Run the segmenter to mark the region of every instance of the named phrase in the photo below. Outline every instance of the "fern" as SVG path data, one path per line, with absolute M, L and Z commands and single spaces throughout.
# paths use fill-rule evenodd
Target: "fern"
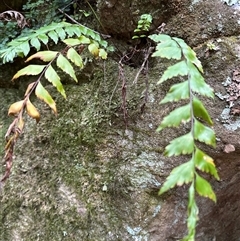
M 152 16 L 149 14 L 143 14 L 142 16 L 141 14 L 140 21 L 139 19 L 137 27 L 134 31 L 135 35 L 131 38 L 133 39 L 140 38 L 142 38 L 146 37 L 146 33 L 149 32 L 150 26 L 152 22 Z
M 40 28 L 36 30 L 32 30 L 27 36 L 17 38 L 13 40 L 7 44 L 6 48 L 0 50 L 0 58 L 3 63 L 12 62 L 15 57 L 24 57 L 28 55 L 32 46 L 38 51 L 40 50 L 42 44 L 47 45 L 51 40 L 56 44 L 61 40 L 75 36 L 81 38 L 86 38 L 90 41 L 96 41 L 101 47 L 106 48 L 108 44 L 106 41 L 101 39 L 100 34 L 82 25 L 72 24 L 65 22 L 58 23 L 53 23 L 49 25 Z M 82 42 L 84 40 L 79 40 Z
M 182 240 L 194 240 L 195 234 L 196 224 L 198 220 L 198 207 L 195 198 L 196 193 L 202 196 L 207 197 L 216 202 L 216 196 L 209 182 L 199 175 L 198 171 L 209 173 L 217 179 L 219 178 L 213 159 L 198 147 L 197 142 L 201 142 L 214 147 L 216 139 L 214 131 L 205 124 L 211 126 L 213 123 L 206 109 L 203 104 L 197 96 L 201 95 L 212 98 L 214 97 L 213 91 L 211 87 L 205 83 L 203 76 L 203 69 L 201 63 L 197 58 L 195 52 L 181 39 L 162 34 L 148 36 L 152 40 L 157 43 L 156 50 L 151 56 L 177 60 L 178 62 L 167 68 L 158 82 L 160 84 L 174 77 L 183 76 L 187 79 L 183 82 L 172 85 L 167 94 L 160 103 L 176 102 L 182 100 L 188 100 L 188 104 L 179 107 L 171 112 L 166 116 L 158 127 L 157 131 L 161 131 L 167 127 L 178 127 L 183 123 L 189 123 L 190 129 L 188 133 L 174 139 L 165 147 L 165 156 L 191 155 L 190 160 L 174 168 L 161 188 L 158 194 L 162 194 L 175 186 L 180 186 L 184 184 L 190 184 L 189 188 L 188 209 L 188 218 L 187 222 L 188 230 L 188 235 Z
M 48 64 L 32 64 L 20 70 L 13 76 L 13 80 L 25 75 L 39 75 L 36 81 L 29 84 L 25 93 L 24 99 L 16 102 L 11 105 L 7 114 L 15 117 L 5 136 L 6 142 L 4 159 L 6 164 L 6 170 L 4 175 L 0 180 L 0 186 L 9 177 L 13 159 L 13 153 L 15 144 L 22 132 L 25 124 L 24 117 L 25 112 L 38 123 L 40 119 L 40 113 L 30 100 L 30 97 L 34 91 L 38 99 L 43 101 L 57 114 L 56 104 L 51 95 L 43 85 L 40 80 L 44 77 L 51 83 L 64 98 L 67 97 L 59 76 L 52 64 L 55 60 L 56 66 L 66 73 L 77 82 L 77 78 L 75 74 L 74 65 L 82 69 L 84 65 L 81 55 L 85 48 L 96 58 L 107 59 L 107 54 L 106 50 L 107 46 L 107 41 L 101 40 L 100 36 L 90 29 L 75 25 L 64 23 L 56 24 L 42 28 L 30 36 L 13 41 L 9 45 L 11 50 L 5 50 L 4 57 L 6 62 L 15 56 L 20 54 L 27 55 L 31 45 L 38 49 L 40 48 L 39 39 L 46 44 L 50 38 L 57 43 L 60 37 L 67 46 L 61 51 L 40 51 L 30 56 L 26 61 L 27 63 L 33 59 L 39 59 Z M 74 34 L 80 37 L 76 38 L 71 38 L 65 39 L 66 35 L 73 36 Z M 17 43 L 28 48 L 24 50 L 23 47 L 13 48 Z M 9 53 L 13 53 L 10 56 Z

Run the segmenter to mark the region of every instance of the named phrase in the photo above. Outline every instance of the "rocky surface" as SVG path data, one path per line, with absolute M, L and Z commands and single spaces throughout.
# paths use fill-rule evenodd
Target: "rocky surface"
M 59 115 L 55 118 L 45 105 L 32 98 L 42 113 L 42 119 L 37 126 L 33 120 L 28 119 L 23 136 L 17 146 L 12 174 L 0 196 L 1 219 L 0 226 L 0 240 L 32 240 L 94 240 L 167 241 L 178 240 L 186 234 L 187 187 L 180 187 L 158 197 L 158 190 L 173 167 L 186 160 L 180 158 L 166 158 L 162 153 L 167 143 L 184 131 L 180 129 L 168 130 L 158 133 L 154 132 L 162 119 L 174 106 L 160 106 L 159 103 L 171 84 L 155 85 L 165 67 L 161 60 L 150 60 L 148 82 L 148 102 L 144 102 L 146 87 L 145 75 L 141 75 L 136 85 L 132 83 L 139 69 L 126 65 L 123 72 L 127 79 L 127 126 L 124 120 L 122 105 L 122 81 L 118 79 L 118 63 L 109 58 L 104 65 L 100 62 L 95 66 L 92 78 L 76 86 L 67 81 L 65 86 L 68 97 L 67 102 L 49 85 L 48 89 L 57 101 Z M 214 128 L 218 140 L 216 149 L 205 149 L 216 161 L 221 181 L 210 180 L 216 192 L 218 200 L 216 205 L 206 198 L 198 198 L 200 214 L 196 240 L 207 241 L 239 240 L 239 197 L 238 182 L 240 142 L 239 137 L 239 114 L 232 115 L 228 97 L 222 98 L 230 93 L 224 84 L 229 79 L 235 82 L 234 71 L 239 71 L 240 58 L 239 49 L 239 29 L 236 6 L 228 6 L 219 1 L 200 1 L 196 3 L 191 2 L 178 12 L 166 18 L 166 32 L 183 38 L 193 46 L 203 64 L 206 82 L 214 88 L 217 97 L 213 100 L 203 99 L 215 123 Z M 22 98 L 23 93 L 22 89 L 1 89 L 1 120 L 0 125 L 2 138 L 10 122 L 6 115 L 9 104 Z M 126 32 L 123 27 L 126 22 L 115 22 L 118 27 L 112 35 L 128 37 L 132 30 L 132 25 Z M 109 10 L 114 16 L 116 8 L 130 7 L 123 4 L 127 1 L 108 1 L 114 6 Z M 107 1 L 98 1 L 99 11 L 107 9 Z M 158 6 L 158 1 L 151 1 L 151 6 Z M 211 26 L 216 26 L 215 31 L 207 31 Z M 234 129 L 227 128 L 234 125 Z M 106 26 L 109 32 L 111 28 Z
M 163 22 L 168 21 L 170 17 L 181 11 L 181 7 L 189 1 L 187 0 L 182 1 L 170 0 L 160 0 L 162 1 L 154 0 L 147 0 L 139 1 L 135 0 L 131 1 L 126 0 L 120 1 L 114 0 L 110 0 L 106 1 L 98 0 L 97 2 L 97 6 L 101 23 L 105 32 L 120 39 L 130 40 L 134 30 L 136 28 L 139 17 L 143 14 L 147 13 L 151 14 L 153 18 L 153 22 L 151 30 L 157 29 Z

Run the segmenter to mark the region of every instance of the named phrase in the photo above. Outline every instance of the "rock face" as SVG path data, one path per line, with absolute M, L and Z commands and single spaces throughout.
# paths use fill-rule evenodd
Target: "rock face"
M 126 0 L 120 1 L 114 0 L 110 0 L 106 1 L 98 0 L 97 3 L 100 21 L 103 26 L 105 31 L 109 34 L 122 39 L 131 39 L 134 30 L 141 15 L 147 13 L 151 14 L 153 17 L 153 24 L 151 28 L 152 30 L 157 28 L 161 24 L 180 11 L 182 5 L 187 2 L 186 0 L 182 1 L 170 0 L 145 0 L 141 1 L 133 0 L 132 1 Z
M 156 30 L 162 23 L 166 24 L 164 31 L 172 36 L 176 36 L 185 39 L 190 45 L 195 46 L 209 39 L 221 36 L 231 36 L 239 33 L 240 26 L 238 21 L 239 17 L 239 6 L 237 5 L 230 7 L 219 0 L 211 1 L 194 1 L 186 0 L 182 1 L 176 0 L 167 1 L 163 0 L 157 1 L 153 0 L 135 1 L 124 0 L 120 1 L 113 0 L 105 1 L 98 0 L 98 10 L 101 23 L 107 33 L 121 39 L 131 39 L 134 30 L 141 15 L 147 13 L 151 14 L 153 18 L 152 31 Z
M 194 3 L 195 1 L 191 4 L 186 6 L 175 16 L 170 19 L 167 23 L 166 28 L 167 33 L 174 36 L 178 36 L 186 40 L 191 46 L 195 46 L 204 42 L 209 39 L 224 36 L 229 36 L 238 35 L 240 28 L 239 21 L 238 21 L 240 12 L 239 11 L 239 6 L 234 6 L 230 7 L 219 0 L 213 1 L 198 1 L 198 3 Z
M 0 8 L 0 13 L 4 11 L 11 10 L 20 11 L 22 7 L 22 5 L 23 5 L 28 1 L 26 0 L 11 0 L 9 1 L 8 1 L 1 3 Z
M 119 240 L 142 241 L 171 241 L 181 239 L 186 233 L 187 188 L 183 186 L 173 190 L 162 196 L 158 196 L 158 191 L 172 168 L 186 159 L 182 158 L 167 158 L 162 154 L 166 144 L 185 130 L 170 129 L 158 134 L 155 130 L 172 105 L 160 106 L 159 102 L 166 93 L 170 84 L 155 85 L 165 67 L 162 60 L 150 60 L 148 80 L 147 103 L 144 103 L 147 79 L 141 74 L 136 85 L 132 84 L 139 69 L 124 65 L 124 73 L 127 83 L 127 123 L 125 123 L 122 108 L 122 79 L 119 80 L 118 63 L 109 58 L 104 65 L 100 63 L 96 66 L 91 80 L 81 82 L 80 86 L 68 83 L 65 87 L 68 98 L 65 102 L 52 86 L 46 86 L 57 102 L 59 115 L 55 118 L 45 105 L 33 99 L 42 114 L 42 119 L 38 125 L 27 117 L 25 131 L 17 145 L 12 174 L 0 195 L 0 240 L 9 241 L 55 240 L 114 241 Z M 218 142 L 216 150 L 206 150 L 216 161 L 221 181 L 210 180 L 216 192 L 218 200 L 216 205 L 204 198 L 198 198 L 200 217 L 196 240 L 201 241 L 218 240 L 216 241 L 238 240 L 240 227 L 239 218 L 239 160 L 240 145 L 239 140 L 239 115 L 231 115 L 231 108 L 225 96 L 227 91 L 223 83 L 232 78 L 232 72 L 238 70 L 240 62 L 239 44 L 237 19 L 238 11 L 233 7 L 229 7 L 218 1 L 203 1 L 195 4 L 184 5 L 180 12 L 176 11 L 176 16 L 170 15 L 166 27 L 167 32 L 184 38 L 193 45 L 204 67 L 206 82 L 212 86 L 218 97 L 213 100 L 204 100 L 213 120 Z M 107 25 L 107 15 L 103 22 L 110 32 L 117 36 L 128 36 L 134 28 L 130 27 L 125 31 L 121 26 L 125 26 L 127 22 L 116 19 L 118 8 L 125 9 L 126 19 L 133 21 L 127 8 L 132 10 L 138 9 L 137 1 L 130 4 L 125 1 L 98 1 L 99 11 L 109 11 L 109 22 L 118 27 L 115 33 Z M 2 139 L 11 120 L 5 117 L 9 104 L 22 98 L 24 92 L 13 89 L 0 89 L 1 107 L 1 119 L 0 124 Z M 206 27 L 218 25 L 222 24 L 221 31 L 206 32 Z M 222 152 L 228 144 L 236 150 L 228 153 Z M 159 8 L 158 1 L 150 1 L 149 5 Z M 209 7 L 219 6 L 219 16 L 214 9 L 210 12 Z M 209 49 L 209 43 L 214 44 L 216 49 Z M 143 6 L 147 7 L 147 1 L 143 1 Z M 203 29 L 195 23 L 202 23 Z M 0 146 L 3 152 L 4 145 L 2 142 Z M 194 28 L 189 33 L 185 30 Z M 227 108 L 227 115 L 222 112 Z M 168 4 L 176 3 L 179 1 L 172 1 Z M 167 1 L 159 1 L 164 5 Z M 211 17 L 210 22 L 204 20 Z M 116 17 L 111 18 L 110 12 Z M 229 27 L 236 26 L 235 30 Z M 234 36 L 223 37 L 230 34 Z

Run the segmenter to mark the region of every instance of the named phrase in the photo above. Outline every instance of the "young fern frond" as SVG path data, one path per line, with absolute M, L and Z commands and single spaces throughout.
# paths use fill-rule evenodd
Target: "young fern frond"
M 216 196 L 209 182 L 199 175 L 198 170 L 211 174 L 218 180 L 219 178 L 213 159 L 197 147 L 197 141 L 215 147 L 216 143 L 216 139 L 214 131 L 209 127 L 205 125 L 205 123 L 211 126 L 213 123 L 206 109 L 201 101 L 195 95 L 201 95 L 212 98 L 214 97 L 212 88 L 206 84 L 202 75 L 203 71 L 201 63 L 197 58 L 195 52 L 181 39 L 162 34 L 155 34 L 148 37 L 157 43 L 156 50 L 151 56 L 158 57 L 177 60 L 180 61 L 167 68 L 158 82 L 160 84 L 174 77 L 181 76 L 186 76 L 186 80 L 171 87 L 167 94 L 160 103 L 165 103 L 174 102 L 182 100 L 189 100 L 188 104 L 177 108 L 171 112 L 166 116 L 158 127 L 157 131 L 161 131 L 167 127 L 178 127 L 183 123 L 190 123 L 190 129 L 188 133 L 174 139 L 165 147 L 165 156 L 176 156 L 190 154 L 191 156 L 190 160 L 174 168 L 161 188 L 158 194 L 161 194 L 176 186 L 180 186 L 184 184 L 190 184 L 189 190 L 188 209 L 188 219 L 187 223 L 188 229 L 188 234 L 183 240 L 187 241 L 194 240 L 195 234 L 196 224 L 198 220 L 198 208 L 195 199 L 196 192 L 202 196 L 207 197 L 216 202 Z
M 40 113 L 30 100 L 30 96 L 34 92 L 38 99 L 43 101 L 52 109 L 55 114 L 57 114 L 56 104 L 52 97 L 45 87 L 42 85 L 41 80 L 44 77 L 51 83 L 64 98 L 66 98 L 66 94 L 63 86 L 60 80 L 60 77 L 52 64 L 55 60 L 58 68 L 65 72 L 77 82 L 78 81 L 72 64 L 73 64 L 82 69 L 84 65 L 81 54 L 86 48 L 95 58 L 107 59 L 107 54 L 106 50 L 107 44 L 104 40 L 99 39 L 91 32 L 85 35 L 87 36 L 82 35 L 78 38 L 74 39 L 66 39 L 62 41 L 67 45 L 65 49 L 59 52 L 57 51 L 40 51 L 34 54 L 27 59 L 26 62 L 36 58 L 48 63 L 47 64 L 35 65 L 30 65 L 20 70 L 13 76 L 13 80 L 25 75 L 39 75 L 37 80 L 29 84 L 25 93 L 23 100 L 14 103 L 9 107 L 8 115 L 11 115 L 15 117 L 5 136 L 6 142 L 4 159 L 6 164 L 6 170 L 4 175 L 0 180 L 0 186 L 9 177 L 12 165 L 14 146 L 22 132 L 24 127 L 24 115 L 25 111 L 32 118 L 39 122 L 40 118 Z M 71 29 L 72 33 L 76 30 L 75 26 Z M 29 39 L 25 39 L 25 44 L 28 44 Z M 70 30 L 66 28 L 65 31 L 69 34 Z M 42 38 L 43 35 L 39 35 L 38 38 Z M 52 29 L 52 27 L 48 28 L 44 27 L 48 29 Z M 105 47 L 103 49 L 99 46 Z
M 101 39 L 100 34 L 84 26 L 65 22 L 58 23 L 53 23 L 47 26 L 42 27 L 36 30 L 32 30 L 27 36 L 21 37 L 21 36 L 15 39 L 8 43 L 5 49 L 0 50 L 0 58 L 3 64 L 8 62 L 12 62 L 15 57 L 24 57 L 28 55 L 32 46 L 38 51 L 40 50 L 42 44 L 47 45 L 51 39 L 56 45 L 60 40 L 65 40 L 66 38 L 70 38 L 74 36 L 78 37 L 80 39 L 79 42 L 83 43 L 83 38 L 87 38 L 84 40 L 96 42 L 103 48 L 107 48 L 108 43 L 104 40 Z
M 135 35 L 131 38 L 133 39 L 142 38 L 146 37 L 146 34 L 149 30 L 152 22 L 152 18 L 151 14 L 143 14 L 142 16 L 141 14 L 140 21 L 139 19 L 137 27 L 134 31 Z

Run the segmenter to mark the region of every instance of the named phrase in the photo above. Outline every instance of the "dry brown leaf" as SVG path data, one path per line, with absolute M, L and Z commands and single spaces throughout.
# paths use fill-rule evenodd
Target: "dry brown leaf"
M 31 117 L 35 119 L 37 123 L 39 122 L 40 118 L 40 114 L 38 110 L 36 108 L 31 102 L 29 99 L 26 104 L 26 106 L 27 114 Z
M 23 27 L 28 26 L 28 24 L 25 18 L 21 13 L 17 11 L 9 10 L 10 11 L 6 11 L 2 13 L 0 13 L 0 20 L 9 21 L 16 21 L 17 23 L 20 28 L 25 28 Z
M 20 111 L 23 107 L 24 100 L 23 100 L 16 102 L 12 104 L 9 108 L 8 113 L 8 115 L 12 115 L 14 116 L 20 112 Z

